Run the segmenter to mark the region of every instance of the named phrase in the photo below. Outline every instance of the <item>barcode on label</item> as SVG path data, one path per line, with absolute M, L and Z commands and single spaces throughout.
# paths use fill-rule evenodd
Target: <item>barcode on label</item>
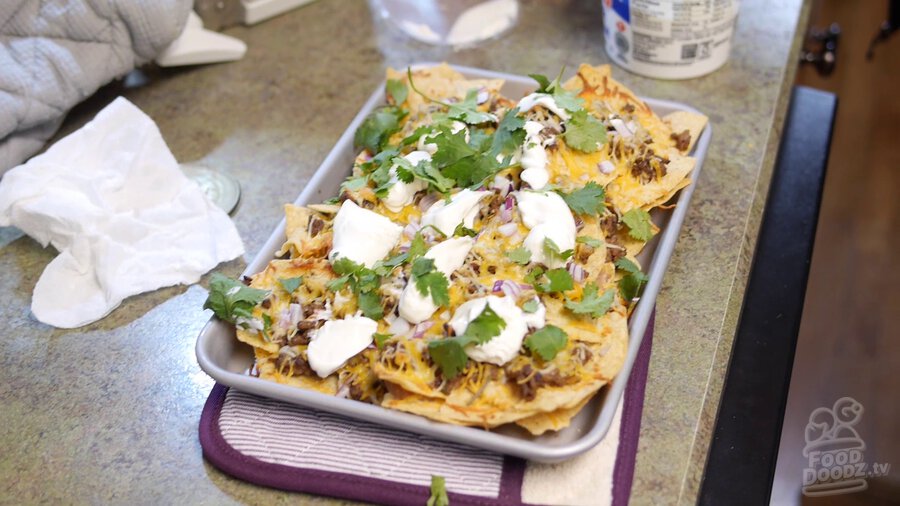
M 681 57 L 682 60 L 687 60 L 696 58 L 697 53 L 698 43 L 692 43 L 690 44 L 685 44 L 682 46 Z

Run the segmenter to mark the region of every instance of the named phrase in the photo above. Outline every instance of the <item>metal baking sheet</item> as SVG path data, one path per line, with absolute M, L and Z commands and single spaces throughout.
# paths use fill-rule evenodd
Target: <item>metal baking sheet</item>
M 218 382 L 243 391 L 317 409 L 344 415 L 430 436 L 542 462 L 556 462 L 571 458 L 592 448 L 602 440 L 610 426 L 634 362 L 691 198 L 695 185 L 691 184 L 680 192 L 674 211 L 654 210 L 653 221 L 662 229 L 638 257 L 650 279 L 630 319 L 628 353 L 621 372 L 611 383 L 603 388 L 572 421 L 570 426 L 558 432 L 535 436 L 512 424 L 489 431 L 433 421 L 419 416 L 259 379 L 247 374 L 254 361 L 251 347 L 237 340 L 232 326 L 212 318 L 201 331 L 196 346 L 196 353 L 200 367 Z M 368 99 L 296 200 L 297 205 L 319 203 L 337 194 L 340 184 L 350 172 L 356 153 L 353 147 L 353 134 L 369 112 L 383 102 L 383 86 L 379 86 Z M 503 95 L 510 97 L 521 97 L 533 91 L 535 84 L 531 78 L 466 67 L 453 66 L 468 78 L 504 79 Z M 283 219 L 244 273 L 249 275 L 262 271 L 283 243 L 285 223 Z M 711 128 L 707 126 L 697 143 L 693 154 L 698 160 L 691 177 L 697 181 L 711 137 Z M 699 112 L 689 106 L 674 102 L 646 98 L 645 102 L 660 116 L 678 110 Z M 433 63 L 420 63 L 412 68 L 431 66 Z

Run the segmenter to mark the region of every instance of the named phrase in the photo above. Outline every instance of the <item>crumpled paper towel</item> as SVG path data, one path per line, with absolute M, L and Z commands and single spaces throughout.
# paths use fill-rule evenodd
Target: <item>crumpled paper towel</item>
M 105 317 L 127 297 L 171 285 L 196 283 L 202 275 L 221 262 L 240 256 L 245 250 L 232 220 L 204 196 L 201 190 L 182 173 L 153 121 L 128 100 L 119 97 L 99 113 L 89 124 L 55 143 L 46 152 L 7 172 L 0 181 L 0 226 L 16 226 L 43 245 L 52 245 L 61 253 L 48 264 L 34 288 L 31 310 L 40 321 L 57 327 L 75 328 Z

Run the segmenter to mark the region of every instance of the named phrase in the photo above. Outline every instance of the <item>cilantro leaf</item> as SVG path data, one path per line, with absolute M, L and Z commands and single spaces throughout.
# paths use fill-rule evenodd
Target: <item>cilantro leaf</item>
M 557 258 L 563 260 L 570 258 L 573 254 L 575 250 L 569 249 L 561 252 L 558 246 L 553 240 L 549 238 L 545 238 L 543 243 L 543 247 L 545 256 L 552 258 Z
M 281 278 L 277 280 L 281 286 L 286 292 L 290 294 L 297 290 L 297 289 L 303 281 L 303 276 L 291 278 Z
M 618 269 L 623 270 L 628 273 L 618 281 L 619 292 L 626 301 L 631 302 L 639 295 L 642 287 L 649 279 L 647 275 L 643 273 L 637 265 L 629 259 L 623 257 L 616 260 L 615 264 Z
M 424 255 L 426 249 L 426 245 L 423 236 L 421 232 L 416 232 L 410 244 L 408 252 L 409 257 L 410 261 L 414 260 L 414 259 Z
M 581 188 L 567 194 L 561 191 L 557 191 L 572 211 L 579 214 L 590 215 L 599 215 L 605 208 L 605 189 L 595 182 L 591 181 Z
M 431 480 L 430 496 L 426 503 L 426 506 L 450 506 L 449 498 L 446 489 L 445 481 L 444 477 L 437 475 L 432 475 Z
M 558 268 L 556 269 L 552 269 L 546 272 L 547 281 L 536 286 L 537 289 L 544 292 L 561 292 L 571 290 L 574 286 L 574 281 L 570 273 L 565 268 Z
M 411 272 L 412 279 L 417 289 L 422 296 L 426 296 L 430 295 L 435 305 L 442 306 L 449 304 L 449 282 L 446 276 L 442 273 L 436 270 L 432 259 L 422 257 L 415 260 Z
M 490 154 L 494 159 L 498 155 L 510 155 L 516 152 L 519 147 L 524 143 L 525 135 L 524 126 L 526 121 L 522 118 L 518 117 L 518 107 L 507 112 L 499 124 L 491 140 Z
M 565 68 L 564 66 L 555 79 L 551 82 L 546 76 L 539 74 L 528 74 L 539 84 L 539 88 L 534 92 L 551 95 L 557 105 L 571 112 L 575 112 L 584 109 L 584 101 L 574 92 L 564 89 L 561 84 L 561 78 Z
M 271 333 L 271 329 L 273 321 L 270 315 L 262 312 L 263 328 L 263 334 L 266 338 L 268 340 Z
M 555 81 L 551 82 L 548 77 L 540 74 L 528 74 L 528 76 L 535 80 L 538 83 L 539 87 L 535 92 L 538 93 L 551 93 L 553 88 L 553 84 Z
M 522 306 L 522 310 L 527 313 L 535 313 L 539 308 L 539 301 L 535 298 L 526 301 Z
M 565 307 L 577 314 L 588 314 L 595 318 L 603 316 L 610 308 L 614 300 L 615 292 L 611 289 L 598 296 L 598 287 L 594 282 L 590 282 L 585 285 L 582 296 L 581 301 L 576 301 L 566 297 Z
M 363 313 L 367 317 L 377 321 L 384 317 L 384 315 L 381 298 L 376 291 L 361 291 L 357 293 L 357 300 L 359 308 Z
M 527 265 L 530 261 L 532 256 L 531 251 L 523 246 L 520 246 L 516 248 L 506 252 L 506 256 L 513 262 L 517 264 L 523 265 Z
M 592 237 L 586 236 L 578 236 L 576 239 L 576 243 L 580 243 L 585 244 L 594 248 L 600 248 L 604 243 L 600 240 Z
M 357 147 L 366 148 L 372 153 L 376 153 L 385 147 L 391 135 L 400 130 L 400 122 L 407 114 L 404 110 L 394 106 L 387 106 L 375 110 L 367 116 L 355 133 L 354 138 L 354 143 Z
M 237 318 L 252 318 L 252 308 L 260 303 L 271 292 L 249 287 L 238 281 L 214 272 L 211 277 L 209 288 L 209 294 L 203 306 L 204 309 L 211 309 L 218 318 L 234 324 Z
M 442 127 L 438 129 L 438 134 L 428 140 L 437 146 L 437 150 L 432 156 L 433 163 L 439 167 L 443 167 L 451 165 L 461 159 L 474 155 L 478 152 L 468 144 L 466 140 L 466 134 L 464 129 L 455 133 L 448 127 Z
M 395 105 L 399 106 L 406 100 L 408 93 L 408 89 L 405 83 L 401 80 L 388 79 L 386 83 L 386 90 L 388 95 L 393 101 Z
M 622 220 L 629 228 L 628 233 L 632 238 L 643 241 L 648 241 L 653 235 L 651 220 L 649 213 L 639 208 L 635 208 L 627 212 L 622 215 Z
M 429 354 L 445 378 L 450 379 L 454 378 L 460 371 L 464 369 L 468 360 L 468 356 L 465 352 L 465 347 L 472 345 L 484 344 L 501 333 L 506 326 L 506 322 L 491 308 L 489 304 L 485 304 L 483 311 L 467 325 L 465 332 L 461 335 L 437 340 L 433 340 L 428 343 Z
M 369 177 L 365 175 L 354 178 L 349 178 L 341 184 L 341 188 L 350 191 L 356 191 L 368 185 Z
M 377 348 L 379 349 L 383 349 L 385 344 L 386 344 L 387 340 L 393 337 L 393 334 L 387 334 L 375 332 L 372 336 Z
M 526 283 L 533 284 L 542 277 L 545 272 L 545 269 L 539 266 L 536 266 L 525 275 L 524 280 Z
M 493 114 L 486 112 L 478 111 L 477 97 L 478 89 L 469 89 L 463 101 L 455 103 L 449 104 L 448 116 L 453 119 L 457 119 L 471 125 L 476 125 L 489 122 L 494 122 L 498 119 Z
M 461 222 L 454 231 L 453 236 L 456 237 L 461 237 L 465 236 L 469 237 L 473 237 L 477 236 L 477 232 L 471 228 L 467 228 L 463 222 Z
M 585 153 L 592 153 L 598 151 L 600 145 L 606 143 L 606 128 L 604 124 L 591 115 L 586 110 L 582 109 L 572 113 L 565 126 L 565 130 L 563 136 L 567 145 L 575 149 Z
M 527 337 L 524 343 L 526 347 L 534 353 L 540 355 L 543 360 L 547 361 L 551 360 L 556 356 L 558 352 L 565 348 L 567 341 L 567 334 L 560 328 L 553 325 L 548 325 L 536 331 Z

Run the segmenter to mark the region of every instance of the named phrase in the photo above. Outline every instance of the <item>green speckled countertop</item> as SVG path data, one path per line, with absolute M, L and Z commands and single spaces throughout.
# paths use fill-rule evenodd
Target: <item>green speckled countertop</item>
M 53 329 L 36 321 L 29 311 L 32 288 L 54 253 L 13 229 L 0 229 L 0 318 L 5 324 L 0 353 L 0 503 L 277 503 L 344 504 L 329 499 L 299 496 L 248 485 L 225 476 L 203 461 L 197 436 L 198 418 L 213 381 L 198 368 L 194 355 L 195 338 L 210 314 L 200 309 L 206 294 L 200 286 L 168 288 L 130 298 L 102 321 L 76 330 Z M 411 62 L 439 60 L 506 72 L 555 74 L 563 63 L 571 69 L 581 62 L 605 63 L 599 1 L 523 1 L 518 25 L 505 37 L 459 53 L 408 42 L 379 28 L 363 0 L 322 0 L 256 26 L 233 28 L 226 32 L 248 42 L 246 58 L 234 63 L 173 70 L 152 70 L 109 86 L 71 113 L 60 135 L 76 129 L 117 95 L 125 95 L 153 118 L 179 161 L 199 160 L 240 180 L 243 198 L 234 218 L 248 250 L 244 258 L 219 267 L 228 275 L 237 275 L 255 254 L 281 218 L 282 204 L 295 198 L 389 66 L 402 67 Z M 654 81 L 614 68 L 615 76 L 642 95 L 686 102 L 708 114 L 715 129 L 712 144 L 659 298 L 653 348 L 632 498 L 634 504 L 694 503 L 697 495 L 762 210 L 785 113 L 807 10 L 800 0 L 743 1 L 729 64 L 709 76 L 685 82 Z

